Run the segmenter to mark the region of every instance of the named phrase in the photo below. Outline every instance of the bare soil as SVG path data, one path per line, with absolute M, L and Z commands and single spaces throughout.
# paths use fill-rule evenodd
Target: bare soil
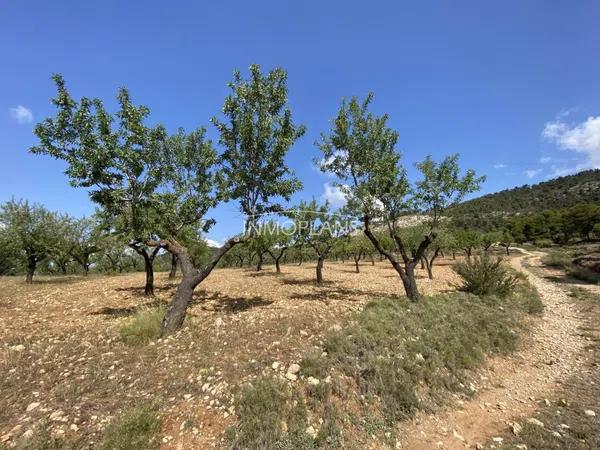
M 38 277 L 33 286 L 26 285 L 21 278 L 0 277 L 0 440 L 12 443 L 41 420 L 48 420 L 53 432 L 91 444 L 97 442 L 108 421 L 122 410 L 143 401 L 159 400 L 164 427 L 161 437 L 164 448 L 205 448 L 218 445 L 223 431 L 232 421 L 232 387 L 271 371 L 273 362 L 280 362 L 280 371 L 299 359 L 312 347 L 319 348 L 326 333 L 334 326 L 343 326 L 370 298 L 401 295 L 403 286 L 393 270 L 386 262 L 361 263 L 361 274 L 354 273 L 354 264 L 330 263 L 324 266 L 325 285 L 314 284 L 314 264 L 286 265 L 278 276 L 271 266 L 259 273 L 246 269 L 218 269 L 197 289 L 186 326 L 178 335 L 143 346 L 134 347 L 121 343 L 118 330 L 138 309 L 168 302 L 176 286 L 163 273 L 157 274 L 156 298 L 150 299 L 142 296 L 144 275 L 139 273 L 120 276 L 60 277 Z M 451 260 L 443 260 L 435 269 L 437 279 L 429 280 L 421 270 L 418 274 L 420 289 L 427 294 L 452 290 L 458 279 L 450 268 Z

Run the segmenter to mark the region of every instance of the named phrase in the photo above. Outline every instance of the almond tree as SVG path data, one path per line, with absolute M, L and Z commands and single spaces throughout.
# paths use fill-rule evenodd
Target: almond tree
M 156 254 L 162 248 L 175 255 L 181 267 L 183 277 L 167 310 L 162 325 L 163 334 L 174 332 L 181 327 L 195 288 L 208 276 L 224 254 L 236 245 L 253 238 L 253 225 L 259 215 L 280 209 L 277 198 L 287 200 L 301 186 L 283 160 L 294 142 L 305 133 L 304 127 L 294 125 L 287 104 L 287 73 L 281 69 L 275 69 L 264 76 L 256 64 L 250 68 L 250 80 L 245 80 L 238 71 L 229 85 L 232 92 L 226 99 L 223 108 L 224 120 L 214 119 L 224 151 L 218 156 L 211 142 L 205 139 L 205 130 L 200 128 L 188 134 L 181 130 L 170 138 L 162 126 L 149 127 L 144 124 L 150 110 L 143 106 L 134 106 L 127 90 L 121 89 L 118 96 L 120 110 L 113 116 L 107 113 L 99 99 L 74 101 L 68 93 L 61 76 L 54 76 L 59 95 L 52 101 L 59 110 L 55 118 L 47 119 L 35 128 L 41 143 L 31 150 L 35 153 L 47 154 L 67 162 L 67 173 L 73 185 L 90 188 L 90 198 L 116 219 L 114 228 L 128 234 L 137 251 Z M 201 267 L 196 267 L 185 245 L 177 239 L 184 227 L 193 226 L 205 231 L 215 222 L 203 217 L 220 200 L 238 202 L 241 211 L 247 218 L 240 234 L 229 239 Z
M 465 195 L 478 189 L 484 178 L 477 178 L 473 169 L 460 176 L 457 155 L 449 156 L 437 164 L 430 156 L 416 166 L 423 178 L 412 184 L 408 181 L 405 170 L 400 164 L 400 155 L 395 149 L 399 134 L 387 126 L 387 114 L 377 117 L 368 111 L 372 98 L 371 93 L 362 103 L 354 97 L 348 102 L 343 101 L 329 135 L 322 135 L 318 145 L 323 153 L 321 169 L 338 177 L 337 185 L 346 194 L 349 206 L 354 210 L 356 217 L 361 223 L 365 234 L 379 253 L 387 258 L 400 277 L 407 295 L 414 302 L 420 297 L 415 277 L 415 268 L 428 247 L 435 239 L 440 216 L 445 209 L 463 199 Z M 410 254 L 399 233 L 401 217 L 412 212 L 427 214 L 428 230 L 422 238 L 414 254 Z M 374 231 L 385 229 L 393 241 L 400 258 L 395 253 L 384 248 Z
M 30 149 L 33 153 L 50 155 L 67 163 L 66 173 L 72 186 L 88 188 L 91 200 L 103 207 L 102 213 L 116 231 L 126 236 L 130 247 L 144 258 L 146 274 L 145 295 L 153 295 L 153 262 L 159 250 L 146 245 L 147 236 L 156 231 L 158 216 L 154 208 L 161 195 L 157 192 L 166 180 L 163 159 L 167 132 L 161 125 L 150 127 L 144 124 L 150 112 L 147 107 L 134 105 L 128 90 L 121 88 L 117 97 L 119 109 L 114 115 L 108 114 L 101 99 L 83 97 L 78 101 L 74 100 L 69 93 L 61 75 L 53 75 L 58 95 L 51 101 L 57 109 L 56 117 L 46 119 L 36 126 L 35 131 L 40 143 Z
M 297 207 L 290 210 L 288 214 L 294 222 L 294 228 L 297 243 L 302 246 L 307 246 L 313 249 L 317 256 L 316 275 L 316 280 L 319 285 L 323 282 L 323 278 L 322 271 L 325 260 L 335 245 L 337 241 L 342 235 L 350 230 L 343 230 L 338 216 L 330 212 L 329 203 L 319 205 L 314 198 L 310 203 L 302 201 Z
M 30 204 L 26 201 L 18 201 L 12 200 L 0 206 L 0 227 L 3 231 L 3 236 L 18 250 L 20 258 L 24 259 L 26 270 L 26 283 L 31 284 L 38 264 L 49 256 L 57 244 L 57 240 L 61 227 L 61 222 L 57 214 L 49 211 L 39 204 Z

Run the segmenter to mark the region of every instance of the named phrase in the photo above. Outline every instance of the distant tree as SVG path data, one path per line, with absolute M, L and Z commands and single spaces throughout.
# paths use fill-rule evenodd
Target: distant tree
M 293 230 L 289 227 L 285 227 L 283 223 L 278 225 L 270 229 L 271 237 L 270 236 L 271 245 L 268 250 L 269 254 L 274 261 L 277 273 L 281 273 L 281 261 L 286 254 L 292 242 Z
M 26 270 L 26 283 L 32 283 L 34 274 L 39 263 L 48 257 L 57 243 L 57 236 L 60 230 L 60 221 L 56 214 L 47 210 L 43 206 L 36 204 L 31 205 L 26 201 L 18 201 L 12 200 L 0 206 L 0 228 L 3 229 L 4 238 L 17 248 L 24 259 Z
M 72 257 L 81 267 L 85 275 L 88 275 L 91 264 L 91 256 L 96 253 L 101 252 L 104 240 L 102 224 L 93 218 L 85 218 L 74 221 L 73 225 L 74 231 L 72 244 L 70 252 Z
M 492 231 L 481 234 L 481 240 L 484 251 L 486 254 L 489 253 L 489 249 L 495 244 L 499 243 L 502 238 L 502 233 L 498 231 Z
M 298 206 L 290 210 L 289 215 L 293 219 L 295 226 L 296 240 L 304 245 L 313 249 L 317 256 L 316 273 L 316 280 L 319 285 L 323 282 L 323 266 L 325 260 L 341 235 L 340 222 L 335 214 L 331 213 L 328 202 L 321 205 L 314 199 L 309 202 L 301 201 Z
M 355 267 L 355 272 L 360 274 L 360 268 L 359 266 L 360 260 L 367 256 L 373 247 L 369 241 L 364 236 L 352 236 L 348 241 L 348 245 L 346 250 L 351 254 L 354 261 Z
M 506 254 L 508 257 L 510 254 L 510 247 L 515 240 L 514 238 L 509 231 L 505 231 L 501 233 L 501 237 L 499 241 L 499 245 L 505 248 Z
M 456 229 L 453 233 L 456 240 L 457 244 L 464 252 L 467 259 L 470 259 L 472 255 L 474 250 L 482 245 L 482 234 L 475 230 Z
M 18 243 L 10 236 L 10 231 L 4 227 L 0 227 L 0 275 L 12 275 L 19 271 L 21 264 Z
M 408 297 L 415 302 L 420 296 L 415 277 L 415 266 L 420 262 L 427 247 L 435 240 L 437 227 L 441 213 L 464 198 L 466 194 L 477 190 L 483 179 L 476 177 L 474 171 L 469 170 L 461 178 L 457 154 L 446 158 L 438 164 L 429 157 L 416 166 L 423 178 L 411 187 L 403 167 L 399 164 L 400 156 L 395 147 L 399 135 L 387 126 L 387 115 L 377 117 L 368 111 L 372 98 L 370 94 L 362 103 L 353 97 L 348 103 L 343 102 L 329 136 L 323 135 L 318 144 L 323 153 L 321 170 L 334 174 L 340 181 L 337 185 L 346 194 L 349 206 L 354 209 L 356 218 L 361 222 L 364 232 L 378 252 L 387 258 L 401 279 Z M 414 255 L 410 255 L 399 233 L 401 217 L 412 212 L 427 213 L 429 232 L 423 238 Z M 380 227 L 387 230 L 400 254 L 400 259 L 395 253 L 384 248 L 374 231 Z

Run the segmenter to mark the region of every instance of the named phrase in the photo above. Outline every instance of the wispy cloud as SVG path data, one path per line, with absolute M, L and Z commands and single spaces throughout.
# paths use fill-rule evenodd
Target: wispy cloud
M 25 124 L 33 122 L 33 114 L 31 110 L 26 107 L 22 105 L 17 105 L 19 106 L 10 109 L 10 113 L 13 118 L 20 124 Z
M 502 169 L 507 167 L 507 165 L 502 163 L 498 163 L 493 165 L 494 169 Z
M 214 240 L 207 238 L 203 238 L 204 242 L 210 247 L 221 247 L 221 244 L 218 242 Z
M 543 171 L 540 169 L 529 169 L 522 172 L 530 179 L 531 179 L 535 177 Z
M 329 183 L 324 183 L 324 191 L 321 197 L 324 200 L 329 202 L 332 206 L 336 207 L 340 207 L 346 204 L 346 196 L 338 186 L 332 185 Z
M 556 175 L 571 173 L 579 170 L 583 170 L 593 168 L 600 168 L 600 116 L 591 116 L 581 123 L 568 123 L 562 120 L 563 116 L 559 116 L 555 121 L 546 123 L 542 133 L 542 138 L 557 145 L 560 149 L 573 151 L 582 156 L 585 160 L 574 166 L 568 167 L 560 167 L 555 169 Z

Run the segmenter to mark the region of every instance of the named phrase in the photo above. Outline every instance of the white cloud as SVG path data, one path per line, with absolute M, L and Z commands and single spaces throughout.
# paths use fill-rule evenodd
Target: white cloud
M 218 242 L 214 240 L 207 238 L 203 238 L 204 242 L 210 247 L 221 247 L 221 244 Z
M 25 124 L 33 122 L 33 114 L 31 110 L 24 106 L 18 105 L 19 106 L 10 109 L 11 116 L 20 124 Z
M 543 164 L 547 164 L 553 161 L 555 159 L 549 156 L 544 156 L 539 159 L 539 162 Z
M 530 179 L 531 179 L 537 176 L 543 170 L 539 169 L 528 169 L 530 170 L 525 170 L 523 173 Z
M 321 197 L 324 200 L 328 201 L 332 206 L 336 207 L 340 207 L 346 204 L 346 196 L 339 187 L 332 185 L 328 183 L 324 183 L 324 191 Z
M 560 148 L 566 150 L 571 150 L 584 156 L 585 161 L 572 168 L 564 168 L 558 169 L 558 172 L 573 171 L 577 169 L 581 170 L 593 168 L 600 168 L 600 116 L 590 116 L 583 122 L 576 124 L 571 124 L 561 121 L 560 118 L 553 122 L 547 122 L 541 136 L 546 140 L 554 143 Z
M 498 163 L 493 166 L 495 170 L 496 169 L 502 169 L 508 167 L 504 164 L 502 163 Z

